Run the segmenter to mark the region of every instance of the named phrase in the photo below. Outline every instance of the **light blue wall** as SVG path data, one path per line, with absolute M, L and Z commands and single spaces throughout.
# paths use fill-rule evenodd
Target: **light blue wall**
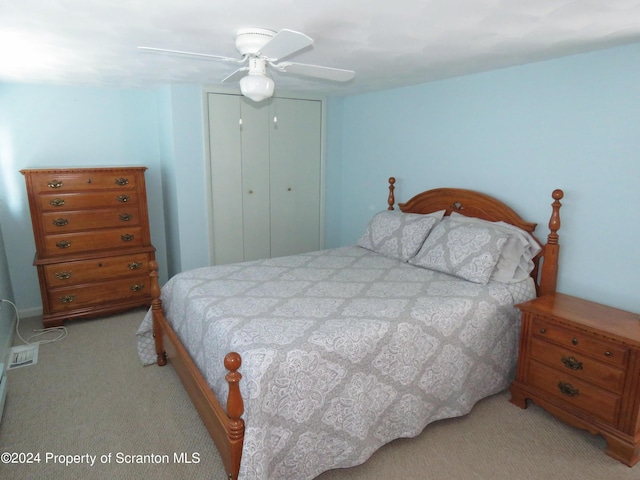
M 397 177 L 396 197 L 400 202 L 425 189 L 443 186 L 476 189 L 500 198 L 530 221 L 539 222 L 538 234 L 546 239 L 552 190 L 563 188 L 560 271 L 558 290 L 640 313 L 640 101 L 640 43 L 581 55 L 411 87 L 332 100 L 332 106 L 343 110 L 339 155 L 328 147 L 328 184 L 340 184 L 340 205 L 328 209 L 327 222 L 341 224 L 339 244 L 334 236 L 328 246 L 353 243 L 359 238 L 372 214 L 387 207 L 387 177 Z
M 207 198 L 206 191 L 208 179 L 205 172 L 203 92 L 201 87 L 190 85 L 175 85 L 162 88 L 159 94 L 160 104 L 160 133 L 166 231 L 168 271 L 170 277 L 182 271 L 210 265 L 209 252 L 209 229 L 207 223 Z
M 13 342 L 16 318 L 16 313 L 14 307 L 10 304 L 6 302 L 0 302 L 0 363 L 8 364 L 9 352 Z M 15 305 L 15 300 L 11 283 L 1 227 L 0 225 L 0 299 L 7 300 Z
M 161 269 L 161 280 L 166 278 L 166 256 L 160 163 L 159 118 L 158 91 L 37 86 L 0 83 L 0 201 L 3 207 L 0 214 L 10 275 L 17 304 L 22 315 L 40 314 L 42 307 L 36 270 L 32 265 L 35 249 L 23 176 L 18 171 L 25 168 L 90 166 L 147 165 L 146 180 L 152 241 L 156 249 Z

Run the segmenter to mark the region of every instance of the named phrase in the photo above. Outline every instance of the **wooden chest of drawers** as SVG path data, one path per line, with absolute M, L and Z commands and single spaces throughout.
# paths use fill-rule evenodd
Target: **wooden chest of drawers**
M 155 258 L 149 230 L 144 174 L 146 167 L 116 167 L 109 168 L 47 169 L 30 169 L 20 171 L 25 177 L 36 247 L 35 265 L 38 271 L 43 307 L 43 322 L 46 327 L 60 325 L 67 319 L 92 317 L 121 311 L 134 307 L 151 304 L 148 263 Z
M 518 306 L 523 313 L 517 376 L 510 389 L 512 396 L 510 402 L 526 409 L 526 399 L 531 400 L 567 423 L 601 435 L 607 440 L 607 454 L 632 467 L 640 458 L 640 315 L 557 293 L 539 298 Z

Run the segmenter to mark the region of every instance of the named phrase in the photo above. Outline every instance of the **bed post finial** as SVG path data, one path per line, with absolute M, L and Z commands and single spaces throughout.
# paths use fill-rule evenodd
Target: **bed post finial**
M 395 203 L 394 191 L 395 177 L 390 177 L 388 181 L 389 183 L 389 189 L 388 206 L 389 204 L 388 210 L 394 210 L 393 206 Z
M 552 204 L 552 214 L 549 223 L 549 228 L 551 233 L 549 234 L 547 243 L 557 245 L 558 243 L 558 236 L 557 232 L 560 228 L 561 225 L 559 213 L 560 208 L 562 205 L 560 201 L 564 197 L 564 192 L 559 189 L 555 189 L 552 194 L 552 198 L 555 200 Z
M 167 359 L 163 344 L 162 331 L 157 317 L 163 314 L 162 309 L 161 296 L 161 292 L 158 279 L 158 269 L 159 269 L 157 261 L 153 260 L 149 262 L 150 288 L 150 294 L 152 298 L 151 305 L 153 324 L 153 335 L 155 344 L 157 359 L 157 363 L 160 367 L 166 365 Z
M 548 236 L 547 243 L 544 248 L 544 257 L 543 261 L 538 294 L 540 296 L 556 292 L 558 267 L 559 243 L 558 231 L 561 225 L 560 216 L 560 208 L 562 205 L 560 201 L 564 195 L 563 190 L 557 189 L 551 194 L 554 201 L 552 204 L 552 213 L 549 222 L 549 226 L 550 232 Z

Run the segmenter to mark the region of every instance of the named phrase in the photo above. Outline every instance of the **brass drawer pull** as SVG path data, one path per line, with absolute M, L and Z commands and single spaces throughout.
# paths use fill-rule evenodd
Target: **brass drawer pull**
M 605 351 L 604 354 L 605 356 L 610 357 L 612 355 L 610 351 Z
M 142 262 L 132 262 L 128 264 L 128 268 L 132 270 L 136 270 L 141 268 L 142 266 Z
M 53 222 L 54 225 L 59 227 L 66 226 L 68 223 L 68 219 L 64 218 L 57 218 L 59 219 L 54 219 Z
M 138 292 L 144 289 L 144 284 L 134 284 L 130 286 L 130 290 L 134 292 Z
M 75 296 L 73 295 L 67 295 L 59 298 L 60 302 L 65 304 L 67 303 L 71 303 L 75 300 Z
M 55 272 L 54 274 L 56 278 L 60 280 L 64 280 L 68 279 L 72 276 L 72 272 L 68 271 L 64 271 L 60 272 Z
M 129 221 L 132 219 L 132 215 L 127 213 L 123 214 L 121 214 L 119 215 L 119 219 L 122 221 Z
M 130 234 L 124 234 L 121 236 L 121 240 L 127 242 L 134 240 L 134 235 Z
M 577 338 L 573 338 L 571 342 L 573 345 L 577 345 L 578 344 L 578 340 Z
M 63 199 L 56 198 L 49 201 L 49 204 L 56 207 L 62 206 L 65 204 L 65 200 Z
M 71 242 L 64 240 L 56 243 L 56 246 L 59 248 L 63 249 L 68 248 L 71 246 Z
M 47 183 L 48 187 L 53 188 L 59 188 L 63 186 L 63 182 L 58 180 L 53 180 Z
M 115 183 L 120 186 L 124 186 L 128 184 L 129 182 L 130 181 L 126 178 L 121 177 L 115 179 Z
M 130 196 L 126 195 L 119 195 L 117 198 L 118 201 L 122 203 L 125 203 L 129 201 L 130 200 Z
M 571 356 L 570 357 L 562 356 L 561 362 L 568 368 L 572 370 L 582 370 L 583 368 L 583 363 L 577 360 L 575 357 Z
M 540 331 L 540 333 L 544 334 L 546 333 L 546 329 L 545 328 L 541 328 Z
M 574 397 L 579 395 L 579 390 L 571 385 L 570 383 L 564 382 L 558 382 L 558 387 L 561 393 L 565 394 L 565 395 Z

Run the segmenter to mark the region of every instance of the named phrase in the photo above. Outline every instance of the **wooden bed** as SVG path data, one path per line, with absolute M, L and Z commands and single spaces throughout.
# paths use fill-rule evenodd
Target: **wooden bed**
M 163 366 L 170 361 L 185 387 L 214 442 L 219 452 L 229 479 L 236 480 L 240 469 L 245 427 L 243 419 L 244 406 L 240 391 L 240 383 L 242 376 L 238 371 L 242 362 L 240 355 L 234 352 L 228 353 L 223 361 L 228 372 L 226 377 L 229 387 L 226 409 L 216 397 L 164 315 L 158 278 L 158 267 L 156 262 L 150 262 L 151 274 L 153 333 L 158 365 Z M 533 234 L 536 224 L 528 222 L 504 203 L 490 196 L 475 191 L 450 188 L 441 188 L 423 192 L 398 205 L 402 212 L 425 214 L 443 210 L 449 215 L 453 212 L 494 222 L 503 221 Z M 558 267 L 558 231 L 560 227 L 560 210 L 563 193 L 560 189 L 552 193 L 553 202 L 549 225 L 550 232 L 544 244 L 537 239 L 543 249 L 534 259 L 535 269 L 531 272 L 539 296 L 555 292 Z M 395 180 L 392 176 L 389 180 L 389 211 L 394 209 L 395 199 L 394 194 Z

